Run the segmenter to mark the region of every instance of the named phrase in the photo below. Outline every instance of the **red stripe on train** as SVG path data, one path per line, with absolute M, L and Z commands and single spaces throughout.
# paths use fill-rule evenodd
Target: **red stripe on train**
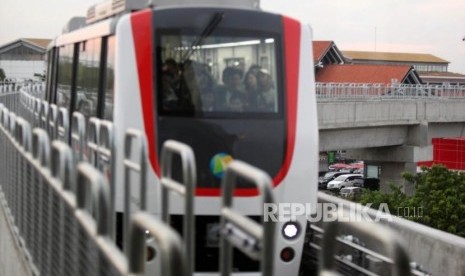
M 160 169 L 157 156 L 157 152 L 155 132 L 156 125 L 154 116 L 155 106 L 154 108 L 153 69 L 153 57 L 152 16 L 152 9 L 147 9 L 131 14 L 131 25 L 133 34 L 138 74 L 140 94 L 145 131 L 147 138 L 149 160 L 152 167 L 156 174 L 160 177 Z M 126 91 L 129 93 L 132 91 Z
M 293 158 L 296 136 L 297 105 L 298 95 L 299 71 L 300 50 L 301 38 L 301 26 L 299 22 L 293 19 L 283 16 L 284 34 L 284 44 L 285 58 L 284 62 L 285 66 L 286 86 L 287 96 L 287 132 L 286 153 L 283 165 L 278 173 L 273 180 L 275 186 L 279 184 L 284 179 L 288 172 Z

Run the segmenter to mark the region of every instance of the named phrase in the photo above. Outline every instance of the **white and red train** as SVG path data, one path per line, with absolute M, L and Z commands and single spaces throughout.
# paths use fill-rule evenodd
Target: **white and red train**
M 221 202 L 220 180 L 225 166 L 231 159 L 239 159 L 266 171 L 273 179 L 275 199 L 281 203 L 317 203 L 317 180 L 318 135 L 312 47 L 312 31 L 307 25 L 286 16 L 265 12 L 257 8 L 257 1 L 231 1 L 221 4 L 204 3 L 183 5 L 170 1 L 145 7 L 146 1 L 112 1 L 103 6 L 98 5 L 89 10 L 86 26 L 59 35 L 49 48 L 46 98 L 49 102 L 68 109 L 70 114 L 76 110 L 88 117 L 96 117 L 113 121 L 116 131 L 116 147 L 123 148 L 124 131 L 129 128 L 141 129 L 147 137 L 149 162 L 148 183 L 148 209 L 152 213 L 160 216 L 161 200 L 160 173 L 160 151 L 164 140 L 173 139 L 190 145 L 194 151 L 197 167 L 197 182 L 195 203 L 197 260 L 195 266 L 196 275 L 218 271 L 218 244 L 214 230 L 219 221 Z M 290 237 L 284 229 L 285 221 L 277 223 L 275 265 L 276 275 L 298 275 L 307 221 L 304 216 L 298 216 L 292 227 L 296 226 L 299 232 Z M 257 189 L 245 184 L 235 190 L 235 202 L 239 211 L 258 220 L 263 212 Z M 116 167 L 117 174 L 116 210 L 123 213 L 122 153 L 118 153 Z M 258 265 L 235 253 L 235 271 L 246 273 L 257 271 Z M 178 227 L 184 210 L 181 200 L 172 200 L 171 219 L 174 226 Z

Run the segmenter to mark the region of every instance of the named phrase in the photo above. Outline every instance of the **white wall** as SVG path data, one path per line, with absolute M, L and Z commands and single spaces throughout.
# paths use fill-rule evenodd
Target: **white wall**
M 34 76 L 35 73 L 43 74 L 46 69 L 46 61 L 32 61 L 10 60 L 0 60 L 0 66 L 4 71 L 7 78 L 20 79 L 36 79 Z

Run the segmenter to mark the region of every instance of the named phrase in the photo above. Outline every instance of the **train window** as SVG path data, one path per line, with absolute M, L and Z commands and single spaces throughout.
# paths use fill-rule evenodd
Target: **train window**
M 46 91 L 45 100 L 47 101 L 51 101 L 51 95 L 52 91 L 51 86 L 53 72 L 52 74 L 52 67 L 54 62 L 54 58 L 55 48 L 53 48 L 48 51 L 47 52 L 47 63 L 46 82 Z
M 97 108 L 99 84 L 100 57 L 101 55 L 101 39 L 99 38 L 90 40 L 79 43 L 79 59 L 77 71 L 76 88 L 76 97 L 74 110 L 81 112 L 84 116 L 89 117 L 96 116 L 97 112 Z
M 103 119 L 112 121 L 113 117 L 113 111 L 114 89 L 114 84 L 115 52 L 115 36 L 110 36 L 107 41 L 107 52 L 106 61 L 105 78 L 104 93 L 105 97 L 104 102 L 104 108 Z
M 69 111 L 71 100 L 71 90 L 72 78 L 73 64 L 74 44 L 70 44 L 59 48 L 59 52 L 58 73 L 57 81 L 56 102 L 59 107 L 66 107 Z
M 159 100 L 160 112 L 166 114 L 194 114 L 207 117 L 222 114 L 227 116 L 245 113 L 276 114 L 280 112 L 280 98 L 276 64 L 276 39 L 272 36 L 256 37 L 258 36 L 212 35 L 201 39 L 196 35 L 162 33 L 158 38 L 159 45 L 157 51 L 161 66 L 158 71 L 159 89 L 161 91 Z

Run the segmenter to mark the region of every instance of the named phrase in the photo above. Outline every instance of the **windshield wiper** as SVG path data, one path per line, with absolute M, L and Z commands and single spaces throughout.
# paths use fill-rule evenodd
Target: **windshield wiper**
M 191 57 L 194 52 L 195 48 L 202 45 L 205 39 L 209 37 L 214 30 L 224 18 L 224 12 L 216 12 L 211 19 L 207 25 L 206 25 L 201 34 L 191 45 L 186 53 L 182 59 L 182 64 L 183 64 Z

